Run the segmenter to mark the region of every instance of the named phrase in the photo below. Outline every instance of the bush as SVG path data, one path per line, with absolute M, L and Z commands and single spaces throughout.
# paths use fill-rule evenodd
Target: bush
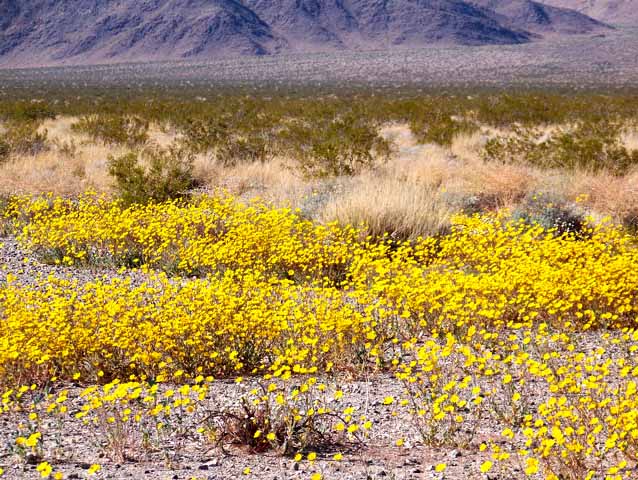
M 427 118 L 421 117 L 414 119 L 410 122 L 410 128 L 418 143 L 434 143 L 443 146 L 449 147 L 452 143 L 455 137 L 465 133 L 472 133 L 478 130 L 478 126 L 474 123 L 467 120 L 462 120 L 456 119 L 449 115 L 439 112 L 437 112 Z
M 17 155 L 35 155 L 49 148 L 47 137 L 49 136 L 46 131 L 39 132 L 39 122 L 10 122 L 6 127 L 6 131 L 0 134 L 0 161 L 6 161 L 10 156 Z
M 230 118 L 222 120 L 195 120 L 189 119 L 181 130 L 184 137 L 182 143 L 191 151 L 197 154 L 212 153 L 223 166 L 232 166 L 242 163 L 266 162 L 273 155 L 273 147 L 276 142 L 271 125 L 267 124 L 247 124 L 244 120 L 240 121 L 236 118 Z
M 183 144 L 194 153 L 201 154 L 213 151 L 221 142 L 223 137 L 227 135 L 228 127 L 226 124 L 219 122 L 207 121 L 199 119 L 188 119 L 182 127 L 181 131 L 183 135 Z
M 539 224 L 548 230 L 553 228 L 558 235 L 570 233 L 579 236 L 583 234 L 586 223 L 585 215 L 576 205 L 543 193 L 537 193 L 527 198 L 513 213 L 512 218 L 515 220 L 522 220 L 529 224 Z
M 159 202 L 186 196 L 189 190 L 197 185 L 193 173 L 193 155 L 182 148 L 172 146 L 166 149 L 156 148 L 145 149 L 142 153 L 133 152 L 117 157 L 109 157 L 109 173 L 115 178 L 117 191 L 125 204 Z M 140 157 L 144 162 L 140 162 Z
M 148 140 L 149 121 L 137 116 L 103 115 L 93 115 L 83 117 L 71 126 L 73 131 L 86 134 L 95 141 L 100 141 L 108 145 L 125 145 L 132 148 L 144 145 Z
M 298 122 L 290 126 L 284 134 L 285 142 L 293 155 L 302 174 L 306 177 L 328 177 L 346 175 L 354 175 L 366 169 L 373 167 L 378 160 L 384 161 L 388 159 L 392 153 L 391 144 L 379 134 L 376 125 L 369 120 L 348 115 L 331 121 L 311 123 L 305 122 Z
M 543 168 L 564 168 L 572 170 L 578 168 L 594 171 L 606 170 L 616 175 L 625 175 L 630 168 L 638 163 L 638 150 L 629 151 L 621 142 L 620 137 L 624 126 L 618 121 L 605 120 L 598 122 L 579 122 L 573 129 L 561 128 L 549 135 L 536 128 L 515 127 L 513 136 L 492 138 L 486 143 L 483 154 L 485 160 L 498 161 L 505 163 L 520 162 Z
M 2 138 L 2 136 L 0 136 L 0 163 L 5 161 L 8 159 L 11 152 L 11 148 L 10 145 L 6 139 Z

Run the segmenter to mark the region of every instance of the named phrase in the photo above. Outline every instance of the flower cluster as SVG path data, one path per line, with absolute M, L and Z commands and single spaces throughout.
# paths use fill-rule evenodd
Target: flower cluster
M 365 239 L 357 228 L 314 224 L 289 209 L 274 209 L 257 200 L 246 204 L 222 194 L 187 202 L 128 207 L 90 194 L 76 201 L 53 198 L 14 198 L 6 213 L 23 243 L 44 258 L 70 265 L 97 264 L 136 268 L 139 274 L 85 282 L 49 277 L 25 286 L 12 276 L 0 288 L 0 382 L 6 389 L 1 401 L 4 413 L 26 416 L 15 442 L 22 454 L 44 455 L 41 439 L 55 437 L 54 423 L 41 420 L 48 416 L 100 426 L 109 439 L 138 437 L 159 445 L 176 432 L 193 430 L 217 444 L 242 443 L 257 452 L 269 449 L 300 456 L 330 439 L 336 443 L 364 441 L 378 419 L 357 410 L 339 385 L 344 377 L 392 376 L 403 385 L 401 395 L 383 397 L 382 408 L 393 416 L 412 418 L 394 445 L 402 447 L 409 436 L 434 447 L 475 448 L 485 456 L 480 471 L 552 479 L 633 478 L 638 463 L 638 250 L 636 239 L 612 224 L 590 224 L 577 234 L 563 234 L 509 219 L 503 214 L 456 217 L 449 235 L 406 242 Z M 230 378 L 252 385 L 230 408 L 211 408 L 210 390 L 218 378 Z M 67 389 L 39 401 L 43 387 L 79 382 L 89 386 L 84 390 Z M 111 457 L 126 460 L 127 446 L 110 441 Z M 50 465 L 41 468 L 43 476 L 53 474 Z M 486 433 L 498 426 L 498 439 Z M 434 470 L 444 472 L 447 464 L 439 463 Z

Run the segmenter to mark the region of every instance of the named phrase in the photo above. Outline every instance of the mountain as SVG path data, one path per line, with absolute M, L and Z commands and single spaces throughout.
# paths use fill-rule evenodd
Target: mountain
M 580 13 L 570 9 L 556 7 L 530 0 L 469 0 L 474 4 L 494 12 L 503 17 L 500 22 L 511 28 L 518 28 L 542 35 L 551 33 L 566 34 L 579 34 L 588 33 L 595 30 L 601 26 L 600 22 L 591 18 L 585 17 Z
M 482 45 L 524 43 L 548 34 L 591 33 L 608 27 L 576 11 L 552 7 L 530 0 L 0 0 L 0 65 L 86 64 L 108 62 L 165 60 L 189 58 L 207 58 L 240 55 L 263 55 L 283 53 L 428 46 L 442 44 Z
M 583 13 L 596 19 L 611 24 L 638 26 L 638 0 L 542 0 L 547 4 L 570 9 Z

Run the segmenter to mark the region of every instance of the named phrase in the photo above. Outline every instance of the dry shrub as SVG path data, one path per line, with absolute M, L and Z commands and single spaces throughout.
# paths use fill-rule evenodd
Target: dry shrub
M 342 224 L 365 225 L 365 232 L 371 236 L 377 238 L 387 234 L 394 240 L 412 240 L 421 237 L 441 235 L 448 231 L 451 212 L 449 205 L 444 200 L 440 190 L 429 185 L 390 178 L 366 176 L 357 180 L 349 191 L 329 203 L 324 213 L 324 221 L 335 220 Z
M 96 142 L 101 142 L 107 145 L 125 145 L 131 148 L 144 145 L 148 140 L 148 133 L 150 126 L 148 120 L 137 116 L 97 115 L 89 115 L 81 118 L 71 126 L 73 131 L 87 135 Z

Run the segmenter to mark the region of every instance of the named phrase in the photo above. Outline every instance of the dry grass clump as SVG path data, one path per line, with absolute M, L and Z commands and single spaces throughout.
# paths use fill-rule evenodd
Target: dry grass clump
M 386 233 L 394 240 L 414 240 L 420 237 L 436 236 L 447 232 L 450 226 L 451 206 L 445 201 L 441 190 L 431 185 L 392 178 L 365 175 L 356 180 L 348 191 L 341 196 L 334 198 L 326 207 L 322 217 L 326 221 L 337 221 L 342 224 L 363 225 L 363 231 L 373 237 L 381 237 Z

